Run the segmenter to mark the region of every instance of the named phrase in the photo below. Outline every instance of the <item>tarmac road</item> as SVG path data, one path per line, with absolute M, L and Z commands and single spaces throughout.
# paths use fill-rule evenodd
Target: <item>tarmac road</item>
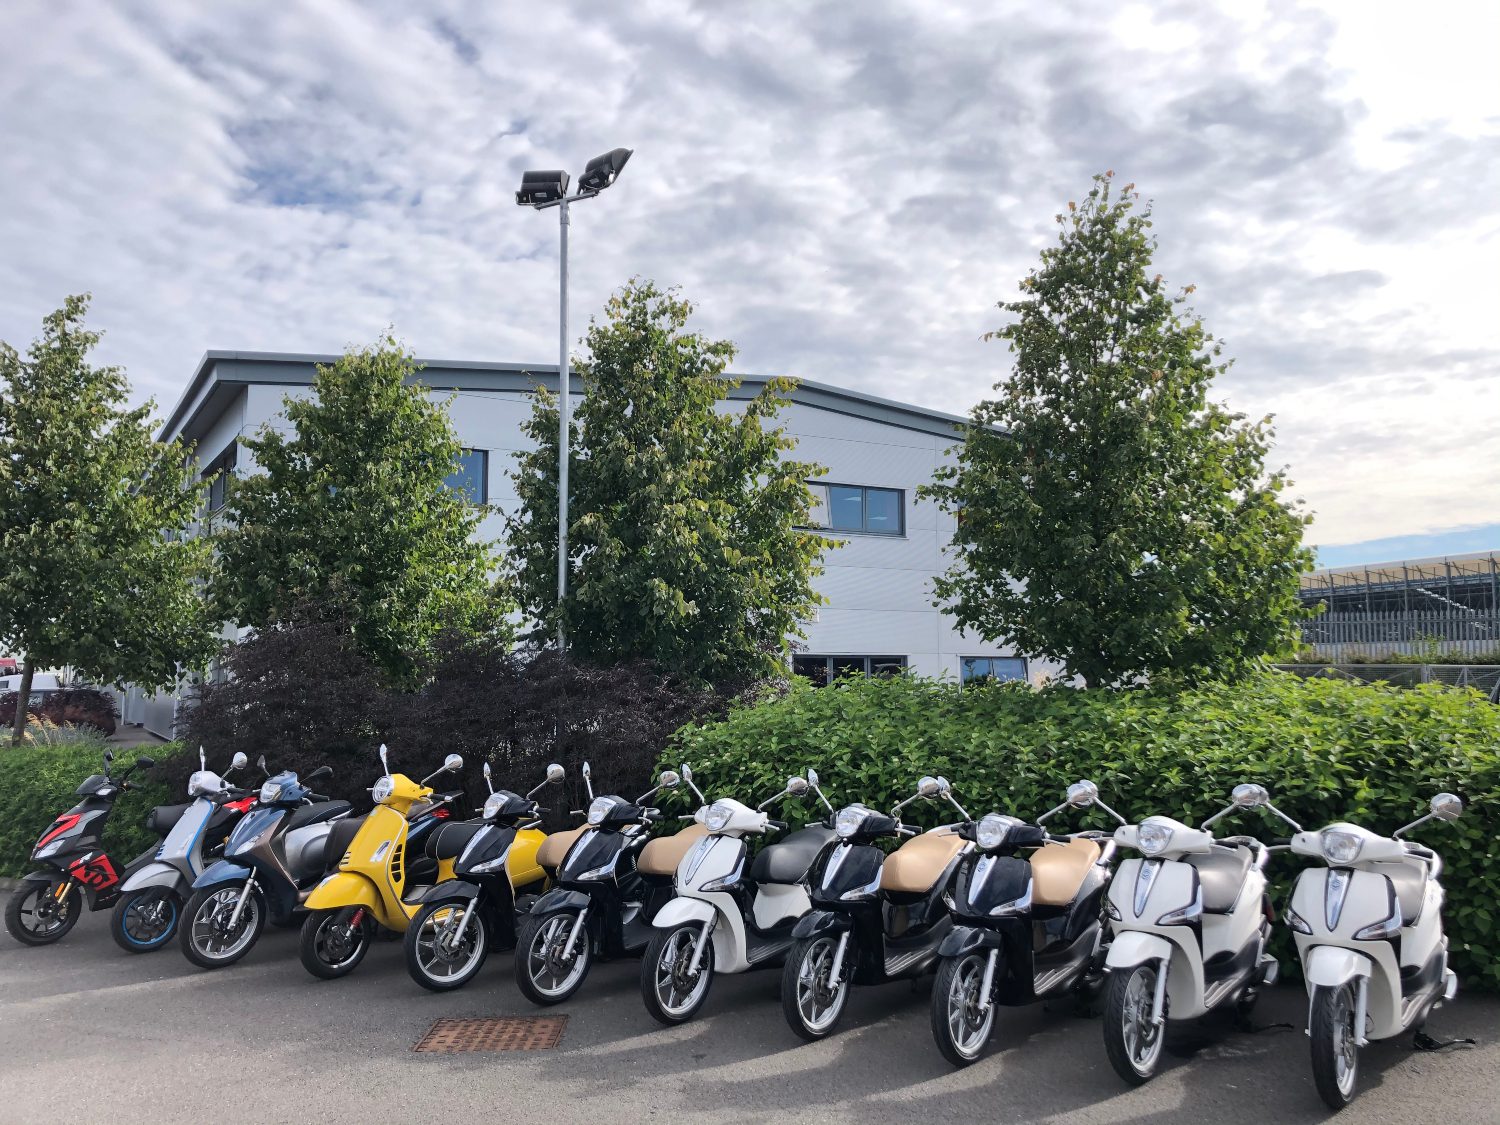
M 1312 1087 L 1306 1040 L 1298 1028 L 1212 1035 L 1193 1056 L 1171 1058 L 1153 1083 L 1127 1090 L 1105 1059 L 1098 1021 L 1036 1006 L 1004 1012 L 990 1054 L 969 1069 L 954 1072 L 937 1053 L 928 1028 L 928 989 L 901 984 L 858 991 L 841 1034 L 818 1044 L 802 1044 L 780 1015 L 776 970 L 716 979 L 703 1016 L 677 1029 L 659 1028 L 642 1009 L 636 962 L 597 965 L 575 1001 L 548 1011 L 571 1016 L 560 1045 L 537 1053 L 418 1055 L 410 1049 L 436 1017 L 538 1014 L 513 987 L 510 953 L 495 954 L 475 984 L 453 994 L 428 994 L 406 976 L 399 941 L 379 944 L 354 975 L 336 982 L 314 981 L 296 959 L 296 933 L 271 929 L 241 965 L 209 974 L 189 966 L 174 944 L 155 954 L 129 956 L 114 947 L 102 913 L 85 916 L 63 943 L 46 949 L 23 949 L 0 931 L 0 1124 L 52 1122 L 170 1125 L 513 1121 L 553 1123 L 845 1121 L 871 1125 L 878 1122 L 1221 1123 L 1304 1123 L 1330 1119 Z M 1429 1025 L 1439 1037 L 1476 1036 L 1480 1045 L 1418 1054 L 1404 1042 L 1375 1045 L 1362 1056 L 1361 1094 L 1340 1123 L 1500 1123 L 1500 998 L 1462 994 Z M 1262 1000 L 1257 1020 L 1300 1022 L 1305 1001 L 1298 987 L 1281 987 Z

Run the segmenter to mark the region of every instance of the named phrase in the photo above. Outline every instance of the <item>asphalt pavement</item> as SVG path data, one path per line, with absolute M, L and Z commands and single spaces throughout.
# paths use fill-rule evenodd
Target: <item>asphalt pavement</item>
M 1146 1087 L 1126 1089 L 1105 1060 L 1099 1021 L 1039 1006 L 1004 1011 L 990 1052 L 975 1066 L 956 1072 L 938 1055 L 928 1027 L 929 989 L 905 984 L 858 990 L 839 1035 L 805 1045 L 785 1026 L 778 1002 L 779 971 L 716 978 L 703 1015 L 685 1026 L 661 1029 L 642 1009 L 636 962 L 597 964 L 577 999 L 545 1013 L 570 1016 L 560 1044 L 549 1051 L 448 1055 L 413 1054 L 414 1044 L 438 1017 L 539 1015 L 514 989 L 510 953 L 495 954 L 469 988 L 439 996 L 419 988 L 406 975 L 399 941 L 379 943 L 354 975 L 332 983 L 313 980 L 297 960 L 295 931 L 270 930 L 239 966 L 210 973 L 190 967 L 174 944 L 155 954 L 129 955 L 115 948 L 102 913 L 88 916 L 56 947 L 24 949 L 0 931 L 0 1124 L 55 1122 L 159 1125 L 510 1121 L 539 1123 L 677 1121 L 993 1122 L 1298 1124 L 1329 1119 L 1311 1084 L 1300 987 L 1279 987 L 1264 998 L 1255 1016 L 1265 1027 L 1251 1034 L 1212 1028 L 1183 1048 Z M 1418 1054 L 1405 1041 L 1374 1045 L 1362 1057 L 1361 1095 L 1340 1123 L 1500 1123 L 1500 998 L 1461 993 L 1428 1027 L 1438 1037 L 1475 1036 L 1479 1045 Z

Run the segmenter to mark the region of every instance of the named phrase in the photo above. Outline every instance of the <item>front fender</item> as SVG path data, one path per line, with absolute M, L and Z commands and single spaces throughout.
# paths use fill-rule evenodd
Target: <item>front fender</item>
M 591 902 L 590 897 L 582 892 L 563 888 L 554 888 L 537 899 L 529 912 L 531 916 L 540 918 L 545 916 L 578 911 L 587 909 Z
M 1334 946 L 1321 945 L 1311 948 L 1304 960 L 1304 975 L 1307 986 L 1337 987 L 1357 978 L 1370 976 L 1372 972 L 1371 960 L 1363 954 L 1351 949 Z
M 337 909 L 350 906 L 363 906 L 378 914 L 380 905 L 380 896 L 374 883 L 365 876 L 350 872 L 336 872 L 324 878 L 309 895 L 304 905 L 309 910 Z
M 246 881 L 250 876 L 251 872 L 249 868 L 228 860 L 219 860 L 208 867 L 193 883 L 194 890 L 231 882 L 237 883 Z
M 659 928 L 666 928 L 692 922 L 703 923 L 712 922 L 717 916 L 718 912 L 712 904 L 700 899 L 683 897 L 670 900 L 651 921 L 652 926 Z
M 938 956 L 946 958 L 959 957 L 979 949 L 997 949 L 1003 947 L 1003 938 L 998 932 L 977 927 L 955 926 L 944 938 L 938 949 Z
M 837 933 L 853 929 L 852 918 L 845 914 L 829 911 L 816 911 L 803 916 L 792 930 L 792 940 L 800 940 L 826 933 Z
M 1171 942 L 1159 935 L 1137 931 L 1125 931 L 1114 936 L 1109 946 L 1106 962 L 1107 969 L 1127 968 L 1156 961 L 1170 961 L 1174 948 Z
M 122 894 L 158 887 L 174 890 L 178 890 L 185 881 L 183 874 L 178 868 L 169 863 L 159 861 L 150 863 L 137 871 L 126 880 L 120 889 Z
M 22 878 L 21 882 L 25 884 L 37 883 L 48 884 L 52 883 L 61 877 L 66 877 L 66 873 L 59 869 L 55 868 L 50 871 L 36 871 L 29 873 Z
M 464 880 L 454 879 L 425 888 L 417 895 L 404 899 L 407 903 L 412 905 L 463 900 L 476 900 L 480 893 L 480 888 L 474 884 Z

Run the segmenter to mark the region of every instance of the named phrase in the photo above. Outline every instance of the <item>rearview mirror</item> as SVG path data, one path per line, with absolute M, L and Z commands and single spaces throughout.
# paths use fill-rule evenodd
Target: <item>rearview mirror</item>
M 1269 803 L 1269 793 L 1261 784 L 1243 783 L 1234 787 L 1231 794 L 1232 803 L 1237 807 L 1246 809 L 1264 806 Z
M 808 768 L 806 775 L 807 784 L 811 787 L 816 787 L 819 783 L 819 776 L 813 768 Z
M 680 774 L 683 780 L 687 782 L 691 782 L 693 777 L 692 771 L 689 765 L 685 763 L 681 765 Z
M 951 792 L 952 786 L 946 777 L 939 775 L 936 780 L 937 782 L 939 795 L 946 795 Z
M 1430 808 L 1433 815 L 1442 820 L 1451 821 L 1456 820 L 1463 812 L 1463 802 L 1457 795 L 1443 791 L 1431 799 Z
M 581 773 L 586 779 L 590 779 L 592 775 L 591 766 L 586 760 L 581 767 Z
M 257 766 L 265 775 L 269 776 L 269 772 L 266 761 L 265 754 L 258 755 Z
M 155 759 L 144 755 L 136 757 L 135 765 L 145 768 L 153 768 L 156 764 Z
M 379 748 L 378 752 L 385 774 L 389 776 L 390 772 L 388 762 L 388 751 L 386 746 L 383 742 Z
M 1083 808 L 1092 804 L 1098 797 L 1098 786 L 1090 780 L 1078 780 L 1069 786 L 1066 792 L 1066 800 L 1069 805 L 1079 808 Z
M 546 780 L 550 783 L 554 784 L 561 783 L 565 777 L 565 771 L 564 767 L 557 763 L 552 763 L 547 766 L 546 773 Z
M 443 770 L 450 772 L 455 772 L 461 769 L 464 761 L 461 755 L 454 753 L 447 756 L 444 760 Z
M 106 749 L 103 755 L 103 759 L 106 765 L 112 764 L 114 760 L 114 753 L 110 750 Z
M 924 797 L 929 797 L 936 796 L 940 791 L 938 779 L 931 776 L 924 776 L 919 779 L 916 789 L 918 795 Z
M 675 788 L 681 783 L 681 779 L 679 775 L 676 771 L 666 770 L 659 775 L 658 783 L 660 788 L 669 789 Z
M 200 744 L 199 752 L 200 754 L 200 769 L 206 770 L 206 754 L 203 746 Z
M 807 780 L 798 776 L 792 776 L 787 779 L 786 792 L 788 796 L 799 796 L 806 793 L 809 788 L 809 784 Z
M 319 781 L 325 778 L 332 776 L 333 772 L 332 767 L 326 764 L 315 769 L 302 780 L 308 783 Z
M 243 769 L 248 763 L 248 756 L 242 752 L 236 752 L 232 759 L 231 766 L 232 769 Z

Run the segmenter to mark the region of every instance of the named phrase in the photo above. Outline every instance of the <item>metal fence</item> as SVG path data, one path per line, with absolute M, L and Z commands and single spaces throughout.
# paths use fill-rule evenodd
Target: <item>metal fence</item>
M 1327 611 L 1302 623 L 1303 640 L 1336 662 L 1358 656 L 1376 659 L 1392 653 L 1454 657 L 1474 656 L 1500 651 L 1500 610 L 1479 611 L 1453 607 L 1438 610 L 1381 612 Z
M 1329 677 L 1352 679 L 1364 682 L 1385 682 L 1396 686 L 1409 687 L 1426 683 L 1441 683 L 1456 687 L 1473 688 L 1482 692 L 1494 703 L 1500 704 L 1500 665 L 1426 664 L 1281 664 L 1278 668 L 1306 678 Z

